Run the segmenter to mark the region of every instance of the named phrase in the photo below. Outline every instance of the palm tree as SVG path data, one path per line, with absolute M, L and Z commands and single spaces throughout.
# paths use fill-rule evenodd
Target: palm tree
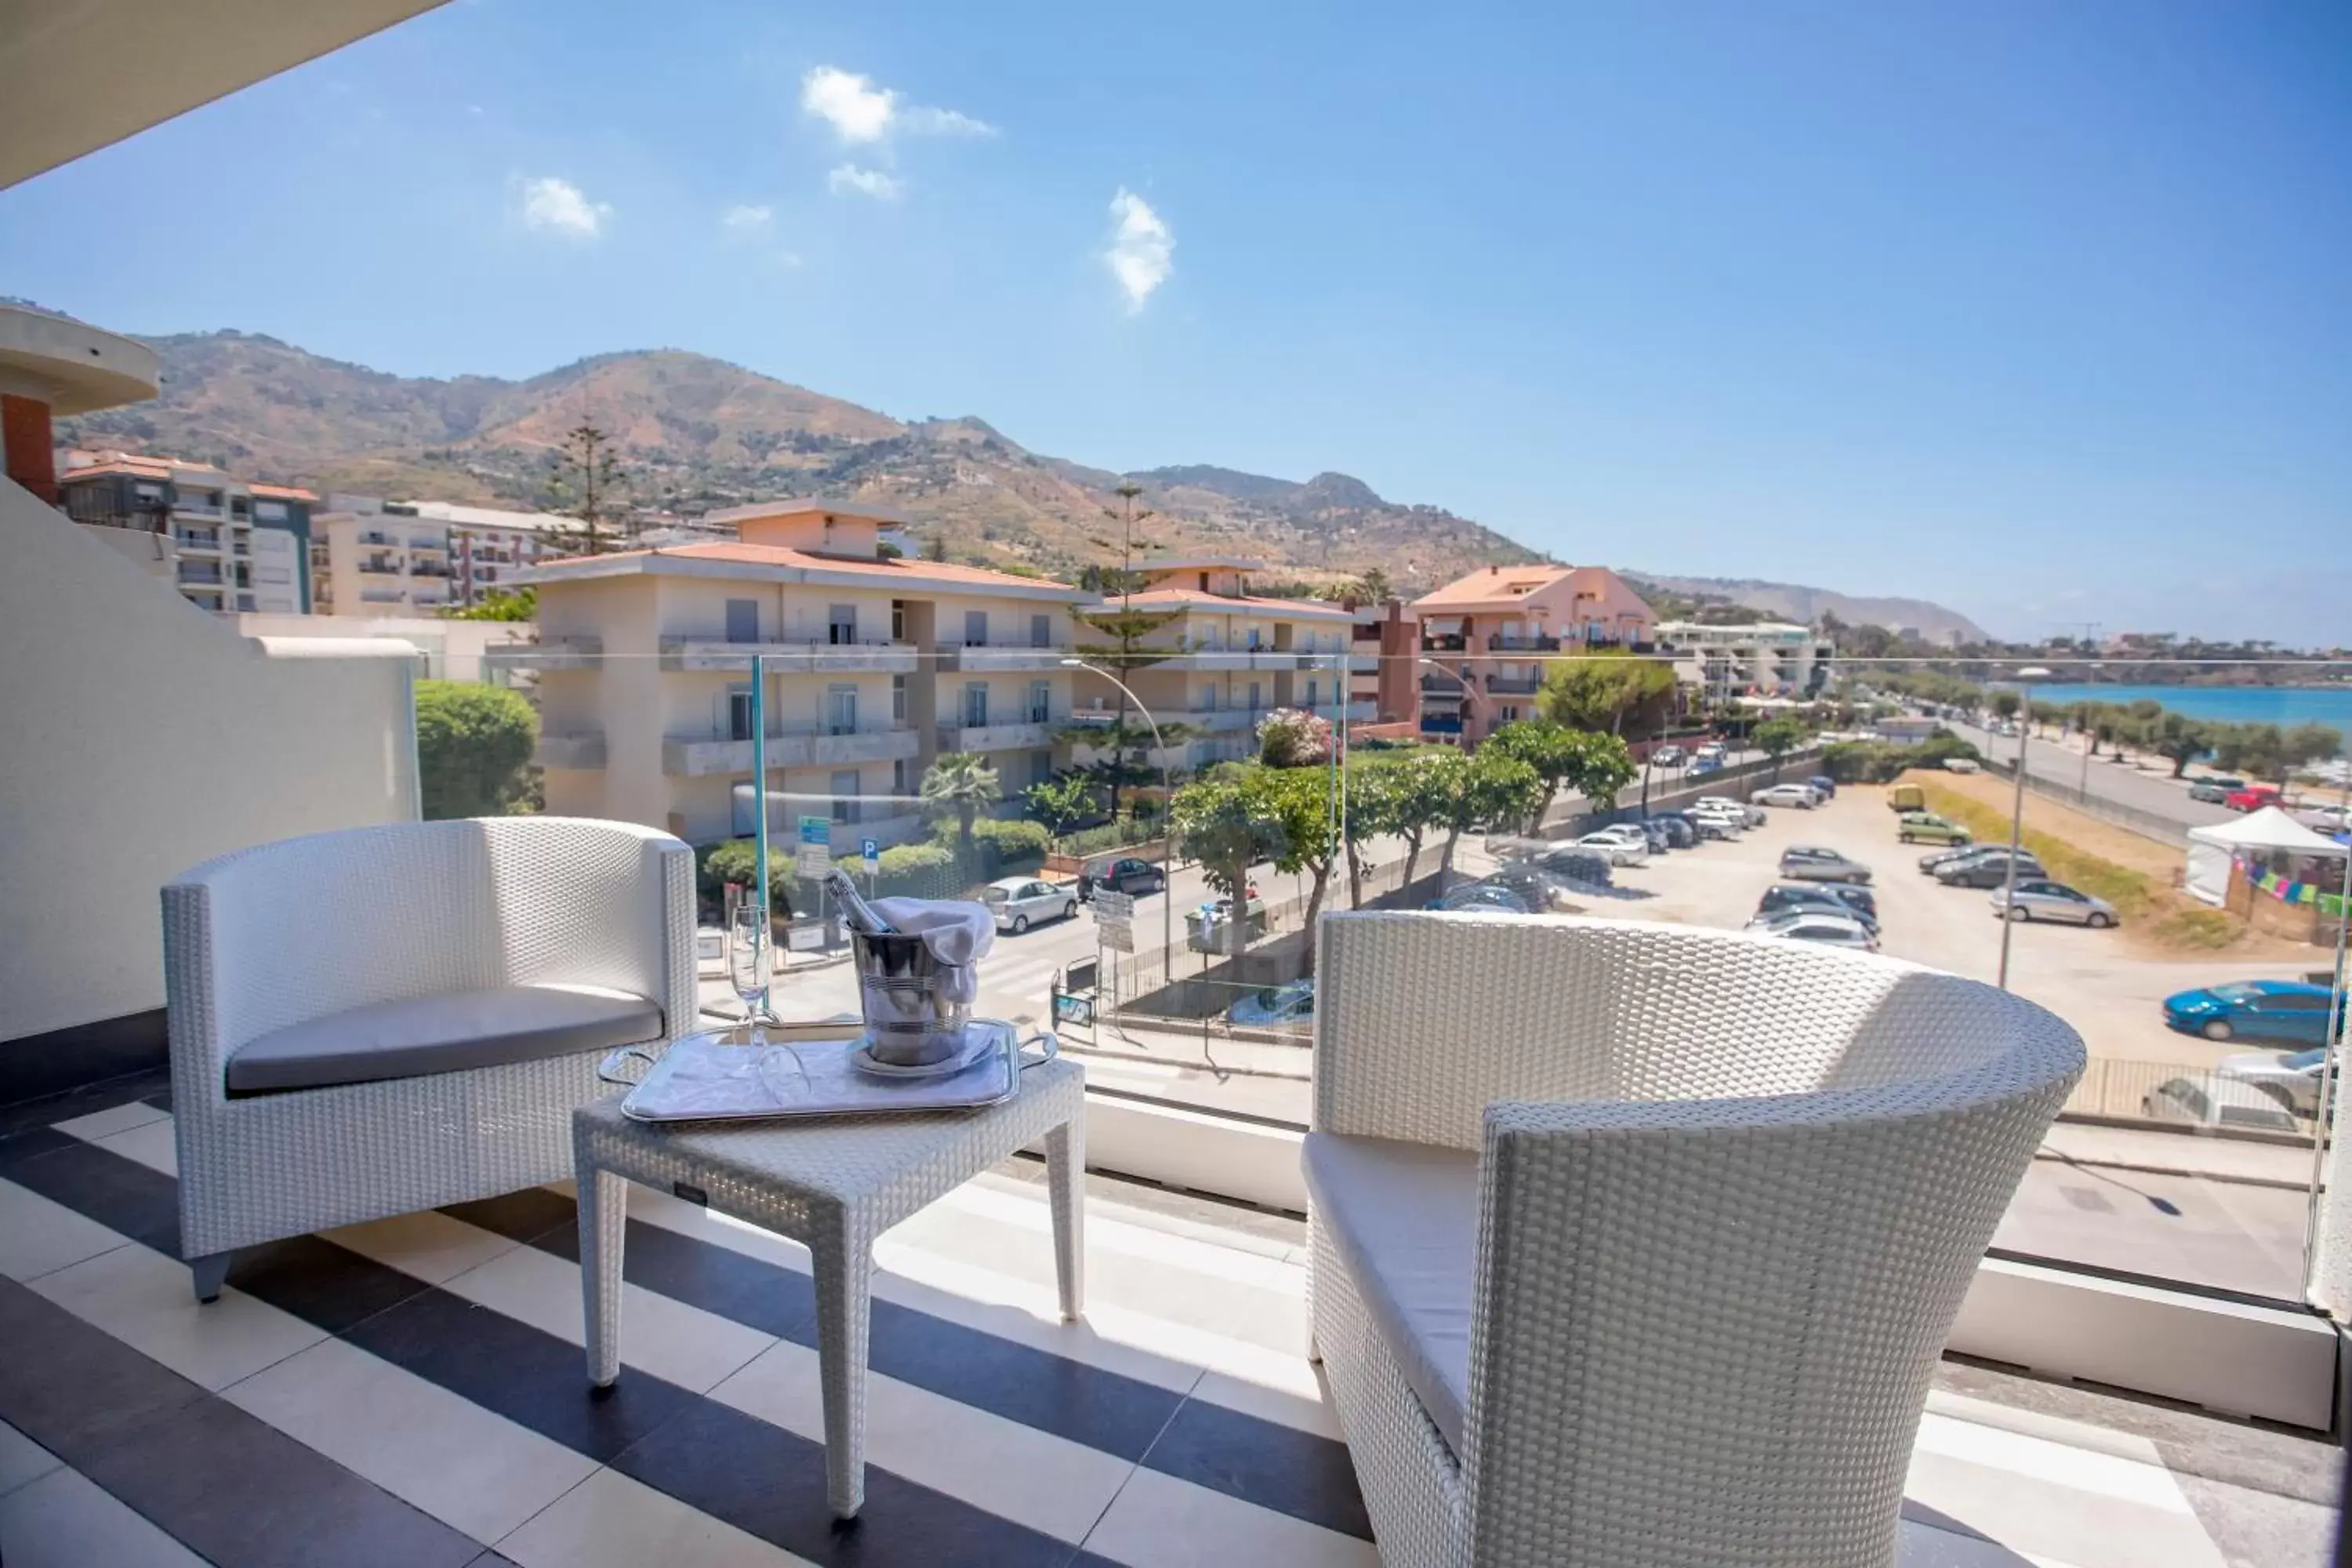
M 981 807 L 995 803 L 1002 795 L 997 772 L 978 753 L 958 752 L 940 755 L 924 773 L 919 787 L 919 797 L 927 813 L 939 816 L 952 812 L 958 823 L 961 855 L 967 865 L 974 855 L 973 826 Z

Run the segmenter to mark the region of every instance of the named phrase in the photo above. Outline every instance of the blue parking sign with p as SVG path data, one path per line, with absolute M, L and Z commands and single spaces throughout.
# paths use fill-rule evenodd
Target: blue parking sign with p
M 866 837 L 861 839 L 861 857 L 869 874 L 877 873 L 880 848 L 877 839 L 872 837 Z

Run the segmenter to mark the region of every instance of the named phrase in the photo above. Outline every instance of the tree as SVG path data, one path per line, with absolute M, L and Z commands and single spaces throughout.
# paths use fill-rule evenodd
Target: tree
M 1221 778 L 1191 784 L 1177 791 L 1171 804 L 1171 830 L 1181 851 L 1202 867 L 1204 882 L 1213 890 L 1232 900 L 1237 910 L 1244 904 L 1250 867 L 1271 858 L 1272 828 L 1235 779 Z M 1240 917 L 1223 924 L 1235 952 L 1246 940 L 1247 921 Z
M 1425 832 L 1448 823 L 1470 763 L 1466 755 L 1454 748 L 1440 746 L 1415 752 L 1389 766 L 1395 796 L 1390 806 L 1393 831 L 1404 839 L 1407 848 L 1403 881 L 1408 888 L 1412 883 Z
M 1793 719 L 1782 718 L 1769 721 L 1757 726 L 1749 736 L 1755 746 L 1765 752 L 1773 761 L 1773 779 L 1778 780 L 1781 757 L 1803 743 L 1806 738 L 1805 728 Z
M 1993 692 L 1990 700 L 1992 711 L 1999 719 L 2007 720 L 2015 718 L 2021 710 L 2023 700 L 2021 694 L 2015 690 L 2003 689 Z
M 1392 595 L 1392 586 L 1388 574 L 1383 568 L 1375 565 L 1367 569 L 1357 580 L 1363 602 L 1375 605 L 1383 605 Z
M 1266 828 L 1271 858 L 1277 871 L 1309 877 L 1309 889 L 1303 919 L 1305 944 L 1302 970 L 1313 973 L 1317 923 L 1333 865 L 1340 850 L 1339 837 L 1326 783 L 1318 773 L 1307 770 L 1259 768 L 1245 775 L 1238 788 L 1250 816 Z
M 511 623 L 534 621 L 536 617 L 535 589 L 527 586 L 511 592 L 492 587 L 473 605 L 445 608 L 441 613 L 443 618 L 466 621 Z
M 2344 750 L 2344 735 L 2332 727 L 2312 721 L 2286 731 L 2283 737 L 2281 783 L 2290 773 L 2308 763 L 2336 757 Z
M 1602 806 L 1614 805 L 1615 795 L 1639 773 L 1623 740 L 1612 734 L 1597 734 L 1569 729 L 1549 720 L 1517 721 L 1499 727 L 1480 748 L 1480 754 L 1495 747 L 1528 764 L 1536 773 L 1543 789 L 1530 808 L 1528 832 L 1538 831 L 1563 784 L 1570 785 L 1588 801 Z
M 1664 661 L 1616 649 L 1588 650 L 1552 664 L 1536 698 L 1536 708 L 1542 718 L 1572 730 L 1623 734 L 1629 720 L 1634 721 L 1637 733 L 1653 729 L 1663 720 L 1676 686 L 1673 668 Z
M 952 813 L 957 822 L 960 852 L 968 865 L 974 855 L 973 827 L 979 810 L 1001 798 L 998 774 L 980 753 L 956 752 L 941 755 L 927 770 L 919 784 L 919 798 L 927 814 L 938 816 Z
M 1092 782 L 1082 776 L 1066 773 L 1031 785 L 1023 794 L 1023 803 L 1030 816 L 1056 836 L 1069 832 L 1093 816 L 1097 809 Z
M 1342 779 L 1345 837 L 1343 846 L 1347 865 L 1350 909 L 1361 909 L 1362 852 L 1370 840 L 1401 831 L 1400 810 L 1403 795 L 1398 768 L 1394 763 L 1376 763 L 1349 766 Z
M 2210 748 L 2210 737 L 2208 728 L 2175 712 L 2167 712 L 2158 721 L 2152 750 L 2172 763 L 2171 776 L 2177 779 L 2184 776 L 2187 764 Z
M 527 769 L 536 742 L 539 720 L 528 701 L 511 689 L 469 682 L 420 679 L 415 685 L 417 742 L 424 817 L 434 820 L 513 814 L 527 786 Z
M 576 520 L 579 527 L 563 531 L 562 546 L 576 554 L 594 555 L 625 546 L 629 531 L 620 497 L 628 480 L 615 449 L 615 439 L 593 424 L 584 423 L 568 431 L 551 457 L 551 468 L 547 485 L 551 510 Z
M 1305 710 L 1279 707 L 1267 712 L 1258 723 L 1255 733 L 1261 746 L 1260 760 L 1266 767 L 1289 768 L 1323 765 L 1330 760 L 1334 742 L 1331 722 Z
M 1518 821 L 1541 810 L 1550 793 L 1532 765 L 1488 744 L 1471 755 L 1452 781 L 1456 784 L 1447 802 L 1443 822 L 1448 833 L 1441 854 L 1441 873 L 1450 872 L 1460 836 L 1468 828 Z

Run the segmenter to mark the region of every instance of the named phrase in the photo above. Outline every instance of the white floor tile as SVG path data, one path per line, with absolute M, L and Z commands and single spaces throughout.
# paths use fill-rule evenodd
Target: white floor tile
M 2165 1468 L 2032 1436 L 1929 1413 L 1923 1416 L 1914 1454 L 1935 1455 L 2007 1470 L 2084 1493 L 2099 1495 L 2183 1515 L 2192 1512 L 2177 1482 Z
M 1123 1459 L 887 1377 L 869 1377 L 866 1427 L 866 1461 L 994 1514 L 1075 1544 L 1085 1538 L 1134 1468 Z M 710 1392 L 711 1397 L 822 1443 L 824 1431 L 818 1354 L 802 1345 L 783 1341 Z
M 1138 1468 L 1085 1544 L 1087 1549 L 1133 1568 L 1234 1568 L 1239 1564 L 1278 1563 L 1286 1568 L 1378 1568 L 1374 1545 L 1147 1468 Z
M 622 1319 L 622 1361 L 694 1392 L 706 1391 L 776 1342 L 774 1337 L 692 1306 L 633 1285 L 625 1286 Z M 529 1246 L 517 1247 L 445 1282 L 444 1289 L 576 1343 L 585 1343 L 578 1266 Z
M 1905 1487 L 1905 1497 L 2028 1558 L 2046 1558 L 2080 1568 L 2224 1568 L 2224 1561 L 2193 1514 L 2076 1488 L 2003 1466 L 1988 1466 L 1921 1449 L 1915 1451 Z M 2105 1456 L 2084 1456 L 2084 1459 L 2115 1463 Z
M 2024 1557 L 2000 1544 L 1906 1520 L 1901 1523 L 1898 1548 L 1898 1568 L 2074 1568 L 2054 1559 Z
M 205 1568 L 204 1560 L 75 1470 L 62 1467 L 0 1499 L 0 1559 L 14 1568 Z
M 21 1283 L 128 1244 L 127 1238 L 47 1198 L 9 1183 L 0 1181 L 0 1275 Z
M 221 1389 L 319 1342 L 326 1336 L 313 1326 L 228 1287 L 215 1302 L 202 1305 L 193 1298 L 187 1267 L 142 1246 L 125 1246 L 29 1282 L 29 1288 L 163 1364 L 208 1389 Z
M 13 1491 L 57 1468 L 60 1460 L 13 1426 L 0 1422 L 0 1497 Z
M 175 1127 L 169 1116 L 162 1117 L 94 1141 L 99 1146 L 168 1175 L 177 1176 Z
M 328 1340 L 223 1391 L 223 1397 L 424 1511 L 481 1542 L 496 1541 L 583 1480 L 598 1468 L 593 1460 L 341 1341 Z
M 1343 1441 L 1336 1416 L 1326 1397 L 1303 1395 L 1295 1385 L 1272 1387 L 1223 1372 L 1205 1372 L 1192 1391 L 1192 1397 L 1339 1441 Z M 1309 1379 L 1315 1374 L 1301 1356 L 1299 1362 Z
M 603 1469 L 495 1545 L 500 1553 L 523 1568 L 791 1568 L 806 1562 L 612 1470 Z
M 56 1131 L 87 1141 L 95 1141 L 155 1121 L 168 1120 L 169 1113 L 142 1101 L 134 1100 L 100 1111 L 55 1123 Z
M 1926 1409 L 1930 1415 L 2043 1439 L 2074 1448 L 2158 1466 L 2164 1462 L 2157 1444 L 2146 1436 L 1938 1389 L 1930 1390 Z
M 327 1239 L 380 1263 L 437 1285 L 524 1244 L 439 1213 L 428 1210 L 319 1233 Z

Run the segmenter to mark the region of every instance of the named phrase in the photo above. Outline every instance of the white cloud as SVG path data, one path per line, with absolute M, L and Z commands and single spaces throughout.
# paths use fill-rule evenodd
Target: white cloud
M 614 211 L 608 203 L 591 203 L 579 187 L 562 178 L 550 176 L 528 180 L 521 188 L 520 215 L 525 226 L 536 229 L 547 229 L 574 239 L 592 239 L 598 237 L 603 220 Z
M 836 195 L 853 192 L 881 201 L 897 200 L 905 189 L 903 181 L 881 170 L 863 167 L 851 163 L 845 163 L 831 170 L 827 176 L 828 190 Z
M 995 127 L 954 110 L 905 104 L 897 91 L 877 86 L 868 77 L 831 66 L 819 66 L 804 73 L 800 104 L 804 114 L 824 121 L 845 146 L 886 144 L 894 133 L 968 137 L 993 136 Z
M 789 250 L 783 250 L 777 253 L 777 258 L 779 264 L 788 268 L 797 268 L 803 265 L 803 258 L 798 253 Z
M 1103 258 L 1126 296 L 1129 314 L 1139 312 L 1150 297 L 1172 273 L 1172 251 L 1175 244 L 1171 227 L 1144 199 L 1121 186 L 1108 207 L 1115 221 L 1114 233 Z
M 772 209 L 765 205 L 742 204 L 730 206 L 722 213 L 719 221 L 724 228 L 740 232 L 755 232 L 766 230 L 772 222 Z

